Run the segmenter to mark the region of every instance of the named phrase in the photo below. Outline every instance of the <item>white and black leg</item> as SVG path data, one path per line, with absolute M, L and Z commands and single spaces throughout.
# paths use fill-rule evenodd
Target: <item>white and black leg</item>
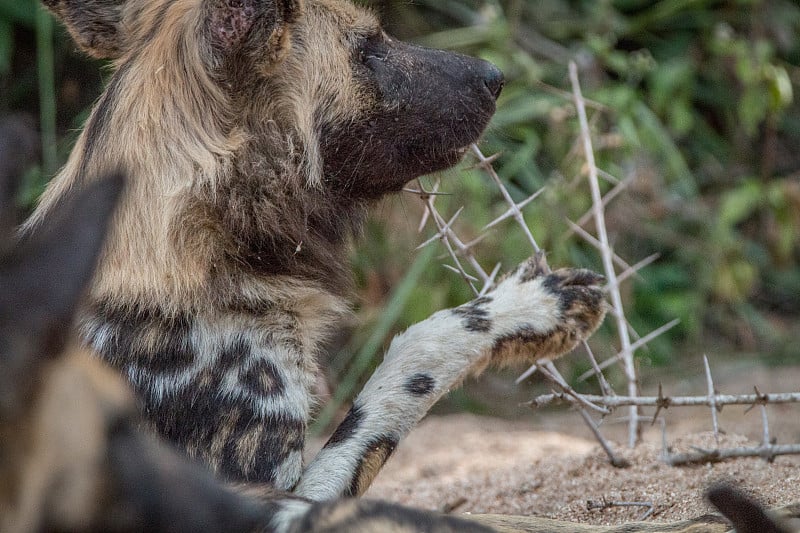
M 572 349 L 595 330 L 602 321 L 606 308 L 601 287 L 602 277 L 590 271 L 578 269 L 563 269 L 549 274 L 543 256 L 538 255 L 519 267 L 505 278 L 487 295 L 454 309 L 440 311 L 394 338 L 382 362 L 356 399 L 349 413 L 324 447 L 304 472 L 294 492 L 315 501 L 362 494 L 401 440 L 439 398 L 471 373 L 480 372 L 488 365 L 556 357 Z

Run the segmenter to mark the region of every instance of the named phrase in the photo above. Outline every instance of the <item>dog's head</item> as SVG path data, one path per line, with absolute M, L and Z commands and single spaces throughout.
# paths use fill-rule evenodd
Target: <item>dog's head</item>
M 188 108 L 193 106 L 203 127 L 242 136 L 252 152 L 259 152 L 261 166 L 268 151 L 281 151 L 271 162 L 294 158 L 308 185 L 353 198 L 374 198 L 398 189 L 415 177 L 452 166 L 480 136 L 494 112 L 496 100 L 503 86 L 503 75 L 490 63 L 453 53 L 410 45 L 386 35 L 374 14 L 345 0 L 115 0 L 44 0 L 66 24 L 78 44 L 94 56 L 115 58 L 119 69 L 129 72 L 128 97 L 146 99 L 149 91 L 161 90 L 171 92 L 170 98 L 188 111 L 183 118 L 164 109 L 163 121 L 189 120 Z M 171 77 L 171 83 L 158 82 Z M 140 89 L 129 87 L 140 82 Z

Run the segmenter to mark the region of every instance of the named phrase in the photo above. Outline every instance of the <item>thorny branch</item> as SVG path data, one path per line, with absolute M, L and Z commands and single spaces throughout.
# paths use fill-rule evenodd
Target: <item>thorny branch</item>
M 596 405 L 612 409 L 625 406 L 654 407 L 664 409 L 671 407 L 707 406 L 715 406 L 719 408 L 730 405 L 737 405 L 760 406 L 791 403 L 800 403 L 800 393 L 786 393 L 764 394 L 757 393 L 746 395 L 723 395 L 717 394 L 711 399 L 707 396 L 683 396 L 673 397 L 660 395 L 655 397 L 641 396 L 632 397 L 620 396 L 610 397 L 606 396 L 581 394 L 582 399 Z M 536 397 L 525 405 L 536 408 L 542 407 L 557 402 L 573 402 L 572 396 L 566 396 L 562 393 L 553 393 Z
M 593 376 L 598 377 L 603 396 L 580 394 L 569 385 L 550 361 L 540 360 L 518 378 L 519 383 L 538 371 L 555 386 L 555 393 L 539 396 L 526 404 L 532 407 L 539 407 L 558 401 L 568 402 L 577 409 L 615 466 L 626 466 L 626 461 L 616 456 L 588 412 L 593 411 L 603 417 L 620 407 L 628 407 L 629 445 L 634 446 L 639 434 L 639 423 L 646 419 L 637 412 L 640 407 L 655 407 L 654 423 L 663 408 L 688 406 L 707 406 L 711 409 L 714 434 L 718 438 L 719 430 L 716 413 L 725 405 L 747 405 L 761 408 L 763 427 L 763 440 L 759 447 L 709 450 L 698 449 L 688 454 L 670 454 L 667 450 L 664 420 L 664 461 L 672 465 L 721 460 L 732 457 L 755 456 L 771 461 L 778 455 L 800 452 L 800 445 L 776 445 L 770 436 L 765 405 L 784 403 L 800 403 L 800 393 L 762 394 L 756 387 L 754 395 L 721 395 L 715 391 L 707 358 L 704 362 L 708 389 L 705 396 L 665 397 L 660 384 L 658 397 L 640 397 L 638 389 L 638 379 L 633 359 L 634 353 L 653 339 L 677 325 L 679 321 L 675 320 L 640 338 L 630 327 L 626 319 L 620 292 L 620 285 L 659 257 L 655 254 L 631 266 L 615 253 L 610 243 L 604 220 L 604 210 L 632 181 L 631 176 L 622 181 L 596 166 L 589 123 L 586 112 L 587 102 L 582 95 L 576 64 L 570 63 L 568 72 L 573 92 L 563 94 L 572 100 L 578 112 L 581 134 L 575 148 L 576 155 L 582 147 L 592 194 L 592 209 L 575 223 L 568 220 L 570 230 L 598 250 L 602 257 L 607 283 L 606 290 L 611 299 L 612 307 L 610 314 L 616 321 L 620 344 L 619 352 L 601 363 L 597 362 L 587 343 L 583 343 L 593 369 L 579 377 L 581 381 Z M 534 253 L 540 249 L 525 220 L 523 210 L 540 196 L 542 189 L 520 202 L 515 202 L 492 165 L 499 154 L 486 157 L 476 144 L 470 148 L 478 161 L 477 167 L 483 170 L 497 186 L 508 206 L 506 211 L 483 228 L 480 237 L 464 243 L 452 228 L 463 208 L 448 220 L 442 216 L 435 205 L 436 198 L 446 194 L 439 191 L 439 181 L 428 192 L 418 180 L 418 188 L 405 191 L 419 196 L 425 205 L 425 212 L 419 227 L 420 232 L 433 219 L 437 233 L 418 247 L 424 247 L 438 241 L 444 245 L 453 264 L 444 266 L 460 275 L 477 297 L 490 291 L 500 270 L 498 263 L 489 274 L 483 269 L 473 253 L 473 248 L 486 236 L 488 231 L 506 220 L 513 219 L 523 231 Z M 619 362 L 623 364 L 628 390 L 628 396 L 617 396 L 603 374 L 603 370 Z M 603 197 L 599 185 L 600 177 L 615 186 Z M 582 227 L 594 220 L 597 238 Z M 639 340 L 631 342 L 631 334 Z M 634 502 L 629 505 L 647 505 Z M 618 274 L 615 265 L 622 270 Z
M 646 407 L 657 407 L 651 423 L 655 423 L 662 409 L 672 407 L 705 406 L 711 408 L 714 433 L 718 443 L 719 427 L 715 413 L 727 405 L 748 405 L 746 412 L 757 406 L 760 408 L 762 421 L 762 441 L 759 446 L 747 447 L 706 449 L 697 447 L 692 452 L 676 454 L 671 453 L 667 444 L 666 427 L 662 420 L 663 442 L 662 460 L 672 466 L 716 462 L 738 457 L 760 457 L 771 463 L 779 455 L 800 454 L 800 444 L 778 445 L 770 436 L 766 405 L 800 403 L 800 393 L 779 393 L 763 394 L 754 386 L 754 394 L 744 395 L 719 395 L 714 389 L 707 358 L 704 358 L 707 382 L 711 391 L 710 395 L 674 397 L 665 396 L 661 384 L 656 397 L 637 396 L 633 397 L 614 396 L 580 395 L 580 403 L 589 402 L 593 405 L 610 409 L 629 406 Z M 575 405 L 577 401 L 575 395 L 561 392 L 539 396 L 524 405 L 536 408 L 556 402 L 565 402 Z
M 636 396 L 638 392 L 638 380 L 634 363 L 632 348 L 620 292 L 613 260 L 614 255 L 609 242 L 605 223 L 603 201 L 599 183 L 598 171 L 595 161 L 585 104 L 578 78 L 577 65 L 572 60 L 569 64 L 569 72 L 582 135 L 584 154 L 589 171 L 589 181 L 593 200 L 595 225 L 601 245 L 601 253 L 605 272 L 610 288 L 610 295 L 617 321 L 617 329 L 621 345 L 621 357 L 624 363 L 625 374 L 628 382 L 628 396 Z M 638 418 L 638 408 L 632 405 L 629 409 L 629 427 L 628 444 L 632 448 L 637 442 L 639 433 Z
M 694 464 L 703 464 L 719 462 L 729 459 L 747 457 L 759 457 L 771 464 L 779 455 L 800 454 L 800 444 L 778 445 L 775 440 L 769 437 L 769 426 L 763 396 L 756 389 L 757 402 L 761 408 L 763 431 L 763 441 L 759 446 L 747 447 L 705 449 L 700 447 L 693 447 L 693 452 L 681 453 L 672 453 L 667 443 L 666 426 L 662 421 L 662 452 L 661 457 L 662 461 L 671 466 L 680 466 Z
M 726 448 L 708 450 L 700 448 L 695 448 L 696 451 L 692 452 L 675 454 L 667 453 L 663 455 L 662 460 L 667 464 L 671 466 L 680 466 L 694 464 L 702 464 L 718 462 L 729 459 L 747 457 L 759 457 L 768 462 L 772 462 L 777 457 L 781 455 L 795 455 L 800 454 L 800 444 L 781 445 L 773 444 L 754 447 Z
M 476 295 L 482 295 L 490 290 L 499 271 L 499 264 L 488 274 L 480 265 L 472 252 L 472 247 L 480 238 L 465 245 L 452 229 L 452 224 L 463 209 L 460 209 L 448 222 L 438 211 L 434 202 L 436 195 L 427 192 L 419 181 L 416 191 L 408 191 L 419 195 L 426 207 L 423 223 L 432 218 L 437 226 L 437 234 L 421 244 L 419 249 L 439 240 L 443 243 L 455 265 L 444 265 L 450 270 L 457 272 L 467 283 Z M 498 187 L 509 206 L 509 210 L 484 228 L 485 231 L 507 219 L 512 218 L 522 227 L 534 252 L 540 250 L 524 218 L 522 210 L 541 194 L 541 190 L 519 203 L 515 203 L 491 164 L 497 157 L 486 157 L 477 146 L 473 144 L 472 149 L 479 161 L 479 167 L 489 175 Z M 607 409 L 597 407 L 588 402 L 581 402 L 579 394 L 571 388 L 553 365 L 541 361 L 531 367 L 528 372 L 532 373 L 537 369 L 541 369 L 543 375 L 553 383 L 565 394 L 569 394 L 583 405 L 578 407 L 584 419 L 608 455 L 611 463 L 616 466 L 626 466 L 627 462 L 614 454 L 610 445 L 603 437 L 585 408 L 590 408 L 606 414 Z M 603 375 L 588 345 L 584 344 L 594 368 L 597 369 L 602 391 L 613 394 L 610 386 Z M 475 276 L 466 271 L 459 257 L 464 257 L 473 269 Z M 484 285 L 482 290 L 478 291 L 473 283 L 478 281 L 482 281 Z M 434 190 L 438 192 L 438 183 Z

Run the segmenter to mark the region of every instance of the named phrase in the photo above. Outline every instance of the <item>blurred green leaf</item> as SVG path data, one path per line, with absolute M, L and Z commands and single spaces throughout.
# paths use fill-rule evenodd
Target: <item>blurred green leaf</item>
M 757 181 L 753 180 L 747 180 L 739 186 L 726 192 L 722 195 L 720 207 L 718 213 L 718 220 L 721 225 L 727 227 L 731 227 L 740 222 L 751 215 L 763 201 L 763 189 Z
M 30 28 L 34 28 L 37 9 L 39 4 L 36 0 L 0 0 L 0 19 L 10 23 L 23 25 Z

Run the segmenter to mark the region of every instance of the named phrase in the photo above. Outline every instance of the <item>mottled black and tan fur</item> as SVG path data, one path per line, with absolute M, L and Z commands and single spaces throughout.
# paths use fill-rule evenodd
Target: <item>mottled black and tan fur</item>
M 239 531 L 274 530 L 272 520 L 280 526 L 280 512 L 297 507 L 294 497 L 274 493 L 270 501 L 248 499 L 221 485 L 206 469 L 191 464 L 175 450 L 136 428 L 141 424 L 134 398 L 122 378 L 70 341 L 70 326 L 81 295 L 90 278 L 101 247 L 107 222 L 122 188 L 121 176 L 110 176 L 64 198 L 45 223 L 16 243 L 11 238 L 13 199 L 18 168 L 9 163 L 9 155 L 25 152 L 24 131 L 4 120 L 0 125 L 0 215 L 0 287 L 0 531 L 14 533 L 45 531 L 197 531 L 202 529 Z M 8 150 L 9 135 L 13 135 L 14 150 Z
M 487 126 L 503 83 L 502 74 L 489 63 L 455 54 L 412 46 L 385 35 L 373 14 L 344 0 L 44 0 L 64 22 L 79 45 L 93 55 L 113 59 L 114 74 L 93 111 L 66 166 L 49 187 L 23 232 L 37 231 L 72 191 L 85 189 L 95 176 L 122 169 L 129 177 L 126 196 L 116 213 L 79 325 L 84 343 L 131 382 L 150 427 L 229 481 L 258 482 L 318 501 L 362 494 L 401 439 L 437 399 L 466 376 L 493 363 L 559 356 L 592 333 L 605 315 L 599 276 L 583 271 L 565 270 L 546 275 L 539 257 L 518 268 L 485 297 L 456 310 L 441 311 L 396 338 L 343 423 L 314 461 L 304 467 L 302 457 L 320 348 L 348 311 L 346 248 L 371 203 L 417 176 L 454 165 Z
M 194 463 L 142 427 L 142 420 L 134 397 L 124 379 L 71 340 L 70 326 L 99 254 L 107 226 L 124 184 L 121 175 L 110 175 L 64 197 L 45 222 L 20 240 L 12 239 L 14 179 L 32 153 L 32 130 L 15 118 L 0 120 L 0 531 L 5 533 L 62 532 L 257 532 L 261 533 L 378 531 L 399 533 L 423 530 L 440 533 L 461 531 L 484 533 L 490 530 L 477 524 L 384 503 L 355 500 L 319 504 L 264 486 L 225 486 L 203 465 Z

